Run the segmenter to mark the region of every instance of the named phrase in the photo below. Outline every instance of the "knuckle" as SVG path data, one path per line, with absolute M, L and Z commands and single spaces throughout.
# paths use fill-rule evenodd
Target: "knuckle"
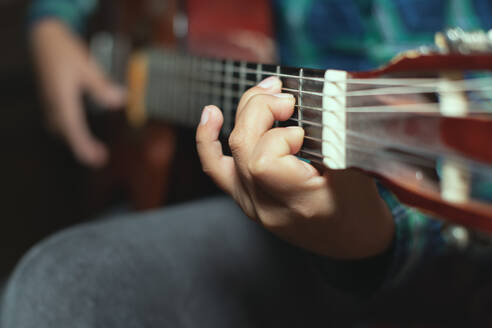
M 206 175 L 211 177 L 214 176 L 214 172 L 212 168 L 208 166 L 204 165 L 202 165 L 202 170 Z
M 254 94 L 250 99 L 250 104 L 254 106 L 263 105 L 266 103 L 266 99 L 268 99 L 262 94 Z
M 233 130 L 229 137 L 228 142 L 231 149 L 233 151 L 240 149 L 241 149 L 244 143 L 244 139 L 243 137 L 237 130 Z
M 248 99 L 257 92 L 257 88 L 255 87 L 253 87 L 251 88 L 244 92 L 244 93 L 241 98 L 241 101 L 244 101 Z
M 268 159 L 264 157 L 260 157 L 260 158 L 253 160 L 248 163 L 248 170 L 251 176 L 258 178 L 266 175 L 268 170 L 269 165 L 268 164 Z
M 196 147 L 199 149 L 203 147 L 205 143 L 202 137 L 199 133 L 196 133 L 195 138 Z
M 316 207 L 311 205 L 306 202 L 297 202 L 291 206 L 290 207 L 292 213 L 296 216 L 306 220 L 310 220 L 315 219 L 317 215 L 317 211 Z
M 197 138 L 196 143 L 196 149 L 199 157 L 201 161 L 205 160 L 206 148 L 206 142 L 205 144 L 202 140 L 198 140 Z

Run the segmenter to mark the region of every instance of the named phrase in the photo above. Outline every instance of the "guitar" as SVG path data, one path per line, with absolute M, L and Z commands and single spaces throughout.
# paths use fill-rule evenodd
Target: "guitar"
M 178 125 L 194 127 L 198 124 L 201 110 L 206 104 L 215 104 L 223 110 L 225 118 L 221 136 L 227 138 L 234 125 L 236 107 L 243 91 L 269 76 L 278 76 L 283 82 L 283 92 L 290 93 L 296 97 L 295 114 L 284 122 L 275 122 L 279 126 L 297 125 L 305 130 L 304 144 L 298 156 L 322 170 L 341 170 L 353 168 L 374 176 L 403 202 L 435 216 L 460 224 L 492 233 L 492 196 L 483 194 L 480 190 L 492 187 L 492 147 L 487 144 L 492 138 L 492 79 L 488 74 L 492 68 L 492 42 L 485 32 L 468 33 L 455 29 L 436 36 L 437 46 L 404 53 L 398 56 L 386 66 L 368 72 L 352 72 L 285 67 L 274 65 L 187 55 L 160 47 L 149 47 L 129 53 L 124 65 L 129 91 L 127 118 L 131 125 L 137 128 L 152 120 L 171 122 Z M 106 61 L 119 55 L 118 49 L 113 47 L 113 52 L 105 54 Z M 95 43 L 109 42 L 107 35 Z

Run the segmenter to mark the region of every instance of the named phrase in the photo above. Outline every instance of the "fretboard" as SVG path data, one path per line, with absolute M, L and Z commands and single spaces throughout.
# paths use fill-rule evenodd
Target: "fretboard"
M 228 60 L 211 59 L 179 54 L 158 49 L 148 51 L 148 79 L 145 102 L 148 117 L 170 121 L 182 125 L 194 127 L 198 124 L 203 107 L 210 104 L 216 105 L 223 111 L 224 119 L 222 134 L 226 138 L 233 129 L 237 106 L 242 95 L 246 90 L 269 76 L 278 76 L 283 82 L 283 92 L 293 94 L 296 98 L 296 106 L 293 117 L 286 122 L 275 122 L 279 126 L 297 125 L 304 128 L 306 137 L 302 153 L 303 157 L 319 162 L 323 162 L 322 152 L 323 126 L 323 97 L 325 77 L 325 71 L 321 70 L 286 67 L 275 65 Z
M 156 49 L 149 51 L 148 84 L 145 101 L 148 117 L 163 119 L 189 126 L 197 126 L 203 106 L 211 104 L 217 105 L 223 111 L 224 117 L 223 133 L 227 135 L 233 128 L 237 104 L 245 91 L 267 77 L 275 75 L 283 80 L 283 92 L 293 94 L 298 100 L 297 106 L 311 106 L 317 109 L 322 108 L 321 97 L 311 97 L 302 91 L 322 94 L 324 71 L 320 70 L 293 68 L 288 68 L 280 66 L 229 60 L 219 60 L 183 55 Z M 305 80 L 305 77 L 312 77 L 314 80 Z M 297 123 L 302 126 L 303 122 Z M 319 114 L 319 109 L 315 114 Z

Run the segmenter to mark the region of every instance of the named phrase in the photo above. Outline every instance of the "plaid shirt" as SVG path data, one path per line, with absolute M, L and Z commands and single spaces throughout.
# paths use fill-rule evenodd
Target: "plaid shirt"
M 290 0 L 273 0 L 278 44 L 281 60 L 284 65 L 352 70 L 364 70 L 373 68 L 386 62 L 401 51 L 433 43 L 434 33 L 449 27 L 461 27 L 465 29 L 492 29 L 492 2 L 485 0 Z M 386 272 L 382 285 L 391 285 L 406 278 L 425 260 L 446 250 L 449 246 L 442 234 L 442 223 L 400 203 L 391 192 L 379 185 L 380 194 L 392 211 L 396 227 L 394 243 L 389 255 L 391 264 Z M 83 30 L 85 18 L 97 7 L 97 0 L 34 0 L 29 15 L 30 24 L 46 17 L 57 17 L 79 32 Z M 332 271 L 338 268 L 332 261 L 321 263 Z

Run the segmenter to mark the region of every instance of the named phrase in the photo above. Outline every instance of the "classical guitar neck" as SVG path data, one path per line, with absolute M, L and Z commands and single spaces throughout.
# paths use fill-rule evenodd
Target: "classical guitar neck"
M 307 142 L 303 150 L 304 156 L 320 162 L 333 169 L 343 169 L 347 167 L 345 144 L 345 130 L 347 121 L 345 107 L 346 103 L 345 96 L 347 72 L 342 71 L 295 68 L 240 61 L 211 59 L 179 54 L 159 49 L 155 49 L 135 54 L 129 62 L 128 81 L 130 92 L 128 116 L 130 123 L 137 125 L 143 124 L 146 119 L 160 119 L 188 126 L 194 126 L 198 124 L 202 108 L 209 104 L 217 105 L 223 111 L 224 119 L 222 134 L 227 137 L 233 128 L 237 105 L 243 93 L 248 89 L 267 77 L 276 76 L 283 80 L 283 92 L 293 94 L 297 100 L 295 112 L 291 119 L 286 122 L 277 122 L 276 125 L 298 125 L 305 129 Z
M 151 118 L 193 127 L 198 124 L 202 108 L 210 103 L 219 106 L 224 114 L 223 136 L 227 137 L 233 128 L 237 105 L 243 92 L 269 76 L 278 76 L 283 82 L 282 92 L 294 94 L 296 101 L 294 115 L 285 122 L 275 122 L 279 126 L 297 125 L 305 130 L 305 139 L 298 156 L 325 169 L 357 168 L 377 177 L 403 201 L 433 214 L 460 223 L 492 232 L 492 206 L 482 198 L 476 196 L 475 191 L 483 181 L 492 185 L 492 154 L 482 142 L 492 139 L 492 124 L 490 118 L 490 96 L 484 97 L 484 91 L 491 90 L 492 78 L 481 76 L 464 80 L 464 71 L 492 70 L 490 56 L 483 54 L 466 56 L 439 54 L 420 55 L 414 52 L 401 56 L 387 66 L 371 72 L 351 73 L 343 71 L 296 68 L 239 61 L 204 58 L 153 48 L 131 55 L 126 72 L 129 93 L 127 117 L 131 125 L 140 126 Z

